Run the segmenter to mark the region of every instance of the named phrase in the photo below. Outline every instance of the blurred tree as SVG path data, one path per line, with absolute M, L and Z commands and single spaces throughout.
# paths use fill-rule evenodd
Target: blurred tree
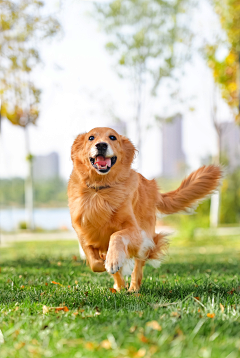
M 226 178 L 223 182 L 221 195 L 222 197 L 221 201 L 222 201 L 221 209 L 220 214 L 220 222 L 223 223 L 240 223 L 240 168 L 239 168 L 229 175 Z
M 35 123 L 39 113 L 40 89 L 36 87 L 30 77 L 31 72 L 40 61 L 40 56 L 38 48 L 38 44 L 44 39 L 54 35 L 60 30 L 60 24 L 54 17 L 43 15 L 41 10 L 44 8 L 44 2 L 37 0 L 0 0 L 0 83 L 1 111 L 2 117 L 6 117 L 13 125 L 19 125 L 24 127 L 30 123 Z
M 222 46 L 222 41 L 216 44 L 207 46 L 206 49 L 207 62 L 209 66 L 213 71 L 214 81 L 220 86 L 222 95 L 223 98 L 232 110 L 235 117 L 236 121 L 240 123 L 240 0 L 210 0 L 213 5 L 216 12 L 219 16 L 222 28 L 223 28 L 226 34 L 227 40 L 228 53 L 223 61 L 217 58 L 218 49 Z
M 192 36 L 189 25 L 189 18 L 187 16 L 194 0 L 114 0 L 109 3 L 95 3 L 95 8 L 93 15 L 100 23 L 103 29 L 109 36 L 111 41 L 106 44 L 106 48 L 110 53 L 115 55 L 117 60 L 117 69 L 120 77 L 130 79 L 134 84 L 136 99 L 136 120 L 138 139 L 137 147 L 141 150 L 141 125 L 142 103 L 145 85 L 147 80 L 151 80 L 151 93 L 155 96 L 158 86 L 163 78 L 169 78 L 174 76 L 174 70 L 179 69 L 182 64 L 190 58 L 190 48 Z
M 29 225 L 32 230 L 34 228 L 33 217 L 32 158 L 30 151 L 29 140 L 27 128 L 30 123 L 35 124 L 39 114 L 40 91 L 31 80 L 30 75 L 33 70 L 40 61 L 40 56 L 38 48 L 38 44 L 43 40 L 56 34 L 60 28 L 59 22 L 53 17 L 44 14 L 43 9 L 45 5 L 43 1 L 37 0 L 0 0 L 0 101 L 0 119 L 6 117 L 12 124 L 22 126 L 25 130 L 26 147 L 28 167 L 28 174 L 26 179 L 25 194 L 26 207 L 29 215 Z

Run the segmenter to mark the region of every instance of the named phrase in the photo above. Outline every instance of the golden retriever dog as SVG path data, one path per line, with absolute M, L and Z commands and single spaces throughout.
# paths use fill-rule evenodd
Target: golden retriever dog
M 143 273 L 143 266 L 147 260 L 156 266 L 161 260 L 168 242 L 164 235 L 155 233 L 156 210 L 164 214 L 170 214 L 182 211 L 187 211 L 197 205 L 198 201 L 210 194 L 219 186 L 222 175 L 221 167 L 215 165 L 203 166 L 183 180 L 178 189 L 167 193 L 160 193 L 155 180 L 148 180 L 131 168 L 136 150 L 130 140 L 110 128 L 93 128 L 90 132 L 78 135 L 72 146 L 71 153 L 73 168 L 68 187 L 69 206 L 71 215 L 72 224 L 78 236 L 79 242 L 85 254 L 92 271 L 97 272 L 107 271 L 114 277 L 114 289 L 119 290 L 125 286 L 124 275 L 131 274 L 131 283 L 129 291 L 136 291 L 140 289 Z

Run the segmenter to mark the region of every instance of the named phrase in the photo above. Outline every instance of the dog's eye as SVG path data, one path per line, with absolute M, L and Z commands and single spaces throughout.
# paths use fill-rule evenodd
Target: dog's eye
M 90 136 L 88 139 L 91 141 L 94 140 L 94 136 Z
M 114 141 L 114 140 L 118 139 L 114 136 L 112 135 L 108 137 L 110 138 L 110 139 Z

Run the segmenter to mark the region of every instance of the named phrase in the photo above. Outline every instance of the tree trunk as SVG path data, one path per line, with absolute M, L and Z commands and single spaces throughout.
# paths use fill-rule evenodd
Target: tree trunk
M 210 211 L 210 226 L 211 228 L 215 228 L 218 227 L 219 222 L 220 208 L 220 191 L 215 192 L 217 193 L 212 194 L 211 198 Z M 217 163 L 215 163 L 219 165 L 221 160 L 221 129 L 220 125 L 215 122 L 214 125 L 216 130 L 217 136 Z
M 25 133 L 25 139 L 27 156 L 26 161 L 27 159 L 27 175 L 25 181 L 25 207 L 27 219 L 26 221 L 27 223 L 27 228 L 31 230 L 34 230 L 34 226 L 33 205 L 33 184 L 32 163 L 32 157 L 30 153 L 30 149 L 28 132 L 27 125 L 26 125 L 24 129 Z

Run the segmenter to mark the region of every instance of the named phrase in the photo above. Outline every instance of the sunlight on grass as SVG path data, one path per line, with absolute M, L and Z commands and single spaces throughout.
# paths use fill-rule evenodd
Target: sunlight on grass
M 84 263 L 78 259 L 78 245 L 76 241 L 18 243 L 11 247 L 1 249 L 0 300 L 0 328 L 5 343 L 0 343 L 1 358 L 31 357 L 166 357 L 238 357 L 240 353 L 240 322 L 239 295 L 240 287 L 238 275 L 239 270 L 240 246 L 237 239 L 220 240 L 212 239 L 206 244 L 196 241 L 187 247 L 174 239 L 164 263 L 158 270 L 146 265 L 143 283 L 140 293 L 130 294 L 126 291 L 117 294 L 112 291 L 113 281 L 107 273 L 100 274 L 92 273 Z

